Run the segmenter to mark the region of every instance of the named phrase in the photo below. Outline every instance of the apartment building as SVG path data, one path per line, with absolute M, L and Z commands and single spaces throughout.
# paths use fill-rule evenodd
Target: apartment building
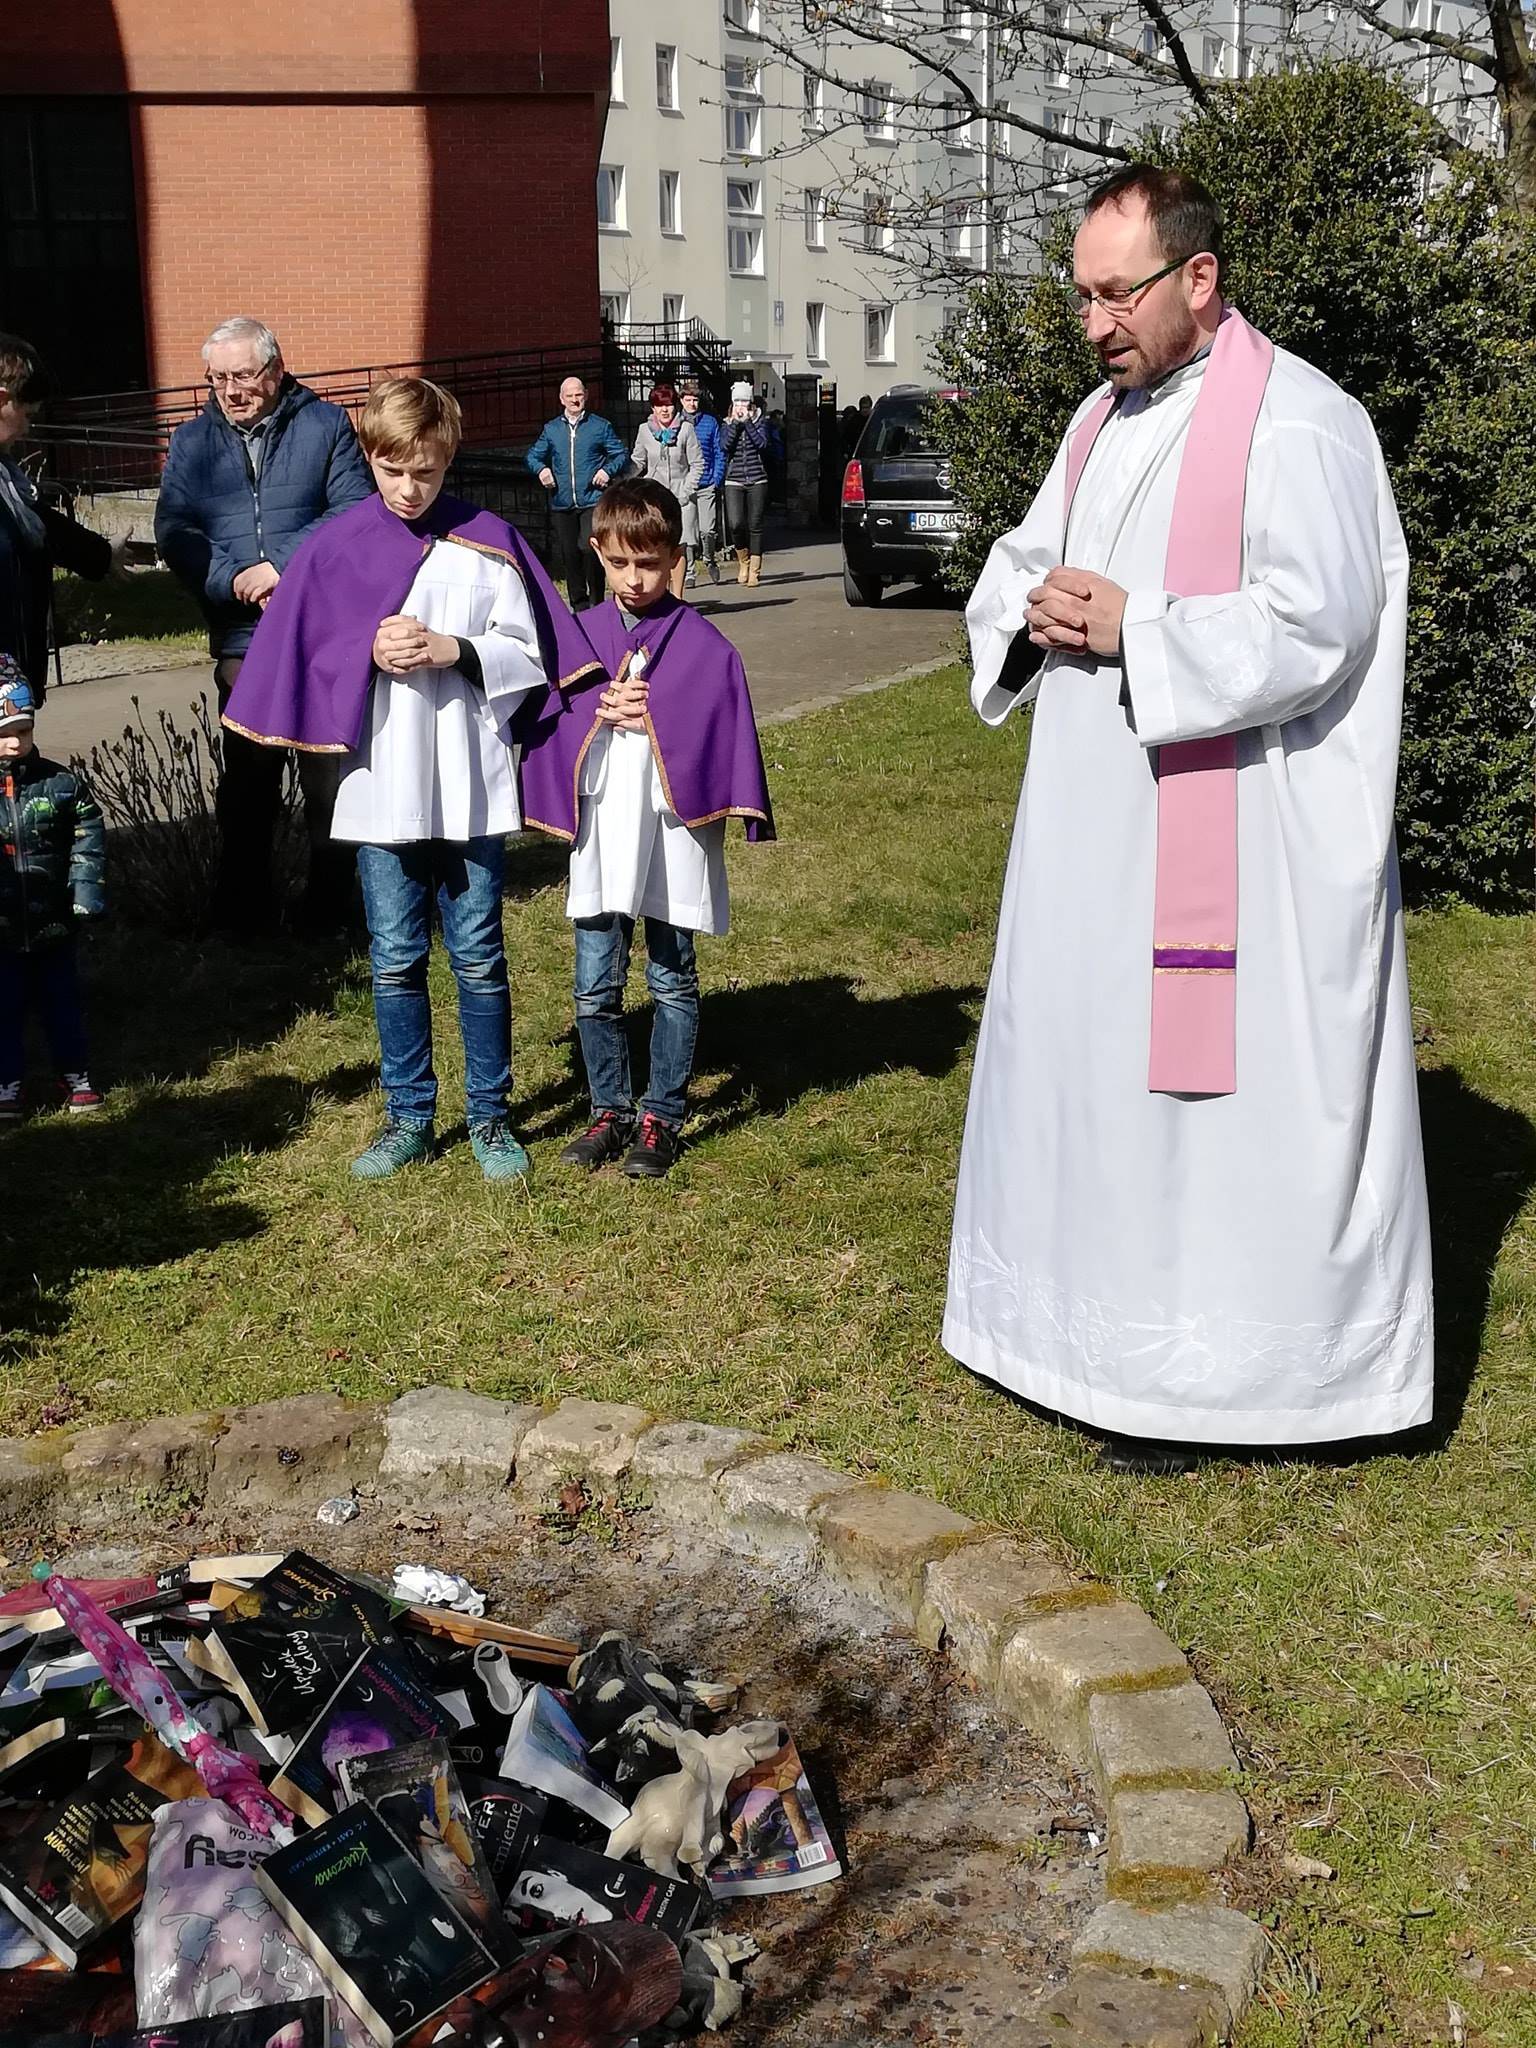
M 1029 33 L 1005 33 L 960 0 L 938 0 L 925 11 L 937 50 L 985 105 L 1031 121 L 1034 133 L 1000 119 L 971 118 L 943 81 L 902 53 L 825 33 L 796 51 L 844 81 L 838 88 L 778 54 L 764 35 L 801 16 L 773 0 L 610 0 L 611 97 L 598 176 L 599 267 L 604 312 L 614 324 L 700 321 L 732 343 L 744 373 L 779 404 L 784 374 L 809 371 L 836 383 L 840 405 L 899 383 L 928 381 L 931 342 L 967 278 L 989 268 L 1028 268 L 1052 213 L 1081 199 L 1086 174 L 1114 164 L 1073 148 L 1075 137 L 1113 145 L 1155 120 L 1177 118 L 1188 105 L 1181 89 L 1159 91 L 1131 61 L 1085 49 L 1072 32 L 1106 26 L 1104 8 L 1074 0 L 1039 0 L 1027 10 Z M 1192 62 L 1211 81 L 1250 78 L 1259 67 L 1292 69 L 1366 43 L 1369 33 L 1337 0 L 1218 0 L 1172 13 Z M 1483 77 L 1440 55 L 1375 42 L 1376 54 L 1400 66 L 1411 88 L 1463 142 L 1498 147 L 1498 113 Z M 1388 17 L 1405 28 L 1477 35 L 1482 15 L 1459 0 L 1387 0 Z M 1155 26 L 1117 16 L 1114 28 L 1150 59 L 1165 54 Z M 923 256 L 927 282 L 914 281 L 913 253 Z
M 701 320 L 732 343 L 743 372 L 778 405 L 785 373 L 810 371 L 837 384 L 840 403 L 926 377 L 929 343 L 943 316 L 942 297 L 917 295 L 885 257 L 895 235 L 871 201 L 866 219 L 848 189 L 866 167 L 871 194 L 885 184 L 892 154 L 917 155 L 912 137 L 898 135 L 890 100 L 911 84 L 887 63 L 874 91 L 836 107 L 794 65 L 774 59 L 763 45 L 757 0 L 611 0 L 611 98 L 598 177 L 599 269 L 604 314 L 615 324 Z

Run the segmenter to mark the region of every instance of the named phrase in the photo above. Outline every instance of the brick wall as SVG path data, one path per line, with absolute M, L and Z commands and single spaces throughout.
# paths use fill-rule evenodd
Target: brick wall
M 589 340 L 596 333 L 595 116 L 590 98 L 335 104 L 149 103 L 139 110 L 140 221 L 153 384 L 187 383 L 200 374 L 198 347 L 212 323 L 234 312 L 250 312 L 275 327 L 290 365 L 301 370 L 378 363 L 436 354 Z
M 198 347 L 211 324 L 233 312 L 251 312 L 276 328 L 294 369 L 337 368 L 455 352 L 597 341 L 595 171 L 607 96 L 607 0 L 261 0 L 232 30 L 226 0 L 4 0 L 6 49 L 0 116 L 6 94 L 126 93 L 132 113 L 150 383 L 188 383 L 200 374 Z

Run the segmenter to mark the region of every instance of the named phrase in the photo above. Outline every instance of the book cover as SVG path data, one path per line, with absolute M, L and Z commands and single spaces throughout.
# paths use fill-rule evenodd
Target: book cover
M 151 1574 L 129 1577 L 77 1581 L 80 1588 L 108 1613 L 120 1618 L 126 1613 L 147 1611 L 161 1605 L 171 1605 L 181 1598 L 189 1577 L 189 1566 L 182 1565 Z M 15 1624 L 36 1635 L 64 1630 L 65 1625 L 42 1582 L 34 1581 L 0 1597 L 0 1625 Z
M 615 1860 L 548 1835 L 539 1835 L 533 1843 L 526 1862 L 506 1897 L 507 1912 L 528 1932 L 559 1923 L 590 1925 L 618 1918 L 657 1928 L 679 1943 L 707 1902 L 698 1888 L 684 1880 L 660 1877 L 641 1864 Z
M 342 1790 L 350 1803 L 368 1803 L 422 1866 L 438 1892 L 458 1910 L 484 1944 L 501 1960 L 509 1960 L 517 1944 L 501 1912 L 495 1882 L 472 1819 L 470 1806 L 443 1739 L 434 1738 L 390 1751 L 354 1756 L 338 1766 Z
M 504 1901 L 510 1887 L 523 1868 L 535 1837 L 542 1830 L 547 1804 L 544 1794 L 505 1781 L 461 1771 L 461 1780 L 469 1808 L 470 1818 L 498 1900 Z
M 391 2048 L 457 1997 L 473 1989 L 494 1972 L 494 1958 L 371 1807 L 359 1803 L 256 1866 L 257 1883 L 330 1982 L 383 2048 Z
M 287 1733 L 307 1726 L 371 1643 L 357 1614 L 338 1605 L 304 1614 L 278 1611 L 244 1615 L 227 1609 L 212 1623 L 202 1641 L 192 1638 L 185 1647 L 189 1662 L 227 1687 L 245 1707 L 255 1727 L 263 1733 Z
M 372 1649 L 364 1653 L 297 1742 L 271 1789 L 310 1825 L 316 1827 L 343 1804 L 339 1765 L 351 1757 L 398 1748 L 428 1737 L 452 1735 L 457 1725 L 452 1714 L 388 1650 Z
M 155 1812 L 172 1800 L 207 1796 L 197 1773 L 146 1733 L 122 1763 L 107 1766 L 61 1803 L 39 1809 L 26 1827 L 0 1840 L 0 1900 L 71 1970 L 96 1941 L 136 1908 L 143 1892 L 149 1840 Z
M 841 1876 L 841 1866 L 811 1790 L 793 1738 L 787 1738 L 780 1750 L 733 1781 L 728 1791 L 724 1819 L 727 1843 L 722 1855 L 705 1874 L 709 1892 L 717 1900 L 805 1888 Z
M 547 1687 L 536 1684 L 529 1688 L 511 1726 L 501 1761 L 500 1776 L 563 1799 L 612 1830 L 628 1817 L 627 1809 L 588 1761 L 588 1745 L 568 1713 Z

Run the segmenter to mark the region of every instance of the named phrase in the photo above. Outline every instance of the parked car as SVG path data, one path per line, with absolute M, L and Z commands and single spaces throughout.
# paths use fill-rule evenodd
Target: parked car
M 935 397 L 954 398 L 958 393 L 897 385 L 875 402 L 844 473 L 841 501 L 844 596 L 851 606 L 879 604 L 885 585 L 906 580 L 937 581 L 945 553 L 953 546 L 957 528 L 949 461 L 931 438 L 928 415 Z

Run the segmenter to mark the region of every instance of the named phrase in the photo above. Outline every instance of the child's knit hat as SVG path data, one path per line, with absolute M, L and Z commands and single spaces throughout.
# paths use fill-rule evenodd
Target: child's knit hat
M 31 729 L 35 722 L 36 702 L 31 686 L 14 657 L 0 652 L 0 735 Z
M 732 402 L 749 402 L 753 395 L 753 387 L 749 381 L 739 381 L 733 383 L 731 387 L 731 396 Z

